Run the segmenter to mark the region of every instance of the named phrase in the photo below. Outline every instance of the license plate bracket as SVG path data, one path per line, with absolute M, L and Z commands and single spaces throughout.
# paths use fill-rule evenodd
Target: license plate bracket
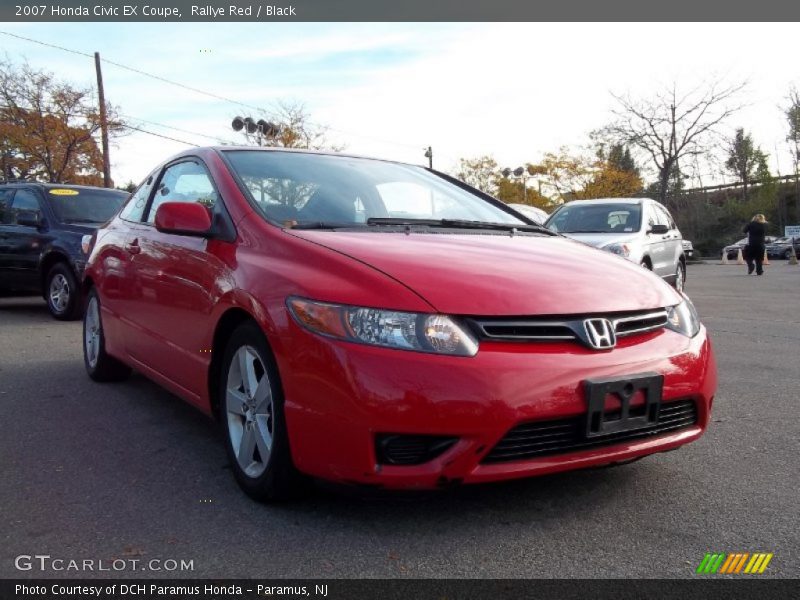
M 656 373 L 643 373 L 631 376 L 602 379 L 585 380 L 585 390 L 588 407 L 585 432 L 586 438 L 592 438 L 650 427 L 658 423 L 659 414 L 662 397 L 664 376 Z M 613 394 L 619 399 L 620 405 L 619 418 L 610 418 L 606 410 L 606 399 L 609 394 Z M 643 393 L 645 401 L 643 414 L 631 415 L 631 400 L 640 389 Z

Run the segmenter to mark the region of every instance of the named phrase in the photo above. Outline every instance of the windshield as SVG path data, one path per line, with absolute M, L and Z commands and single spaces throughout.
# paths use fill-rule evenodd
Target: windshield
M 548 220 L 545 225 L 554 231 L 562 233 L 630 233 L 638 231 L 641 225 L 641 208 L 640 204 L 623 203 L 617 204 L 600 203 L 573 205 L 567 204 L 558 209 Z
M 127 193 L 116 190 L 106 189 L 66 188 L 50 188 L 45 190 L 47 199 L 60 222 L 67 223 L 104 223 L 114 216 L 127 197 Z
M 225 153 L 233 169 L 245 185 L 252 198 L 267 219 L 282 224 L 293 222 L 301 226 L 305 223 L 328 223 L 340 226 L 355 226 L 380 225 L 379 219 L 424 220 L 456 220 L 524 225 L 523 221 L 495 206 L 483 198 L 467 191 L 419 167 L 375 160 L 316 154 L 238 150 Z

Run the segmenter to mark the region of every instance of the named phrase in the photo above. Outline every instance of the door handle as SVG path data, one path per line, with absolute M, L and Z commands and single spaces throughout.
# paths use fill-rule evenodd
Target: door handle
M 138 238 L 133 240 L 133 241 L 126 245 L 126 249 L 129 253 L 135 255 L 141 253 L 141 248 L 138 242 Z

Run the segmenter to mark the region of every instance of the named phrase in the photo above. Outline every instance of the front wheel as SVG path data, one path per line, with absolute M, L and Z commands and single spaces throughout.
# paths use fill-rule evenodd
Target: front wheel
M 80 318 L 81 304 L 77 281 L 70 267 L 63 262 L 59 262 L 50 269 L 45 280 L 45 294 L 49 311 L 53 317 L 59 320 L 74 320 Z
M 254 322 L 248 322 L 239 326 L 232 334 L 224 353 L 219 393 L 220 403 L 220 418 L 226 439 L 226 449 L 236 480 L 245 493 L 259 501 L 281 500 L 294 495 L 298 491 L 300 478 L 292 463 L 283 409 L 283 399 L 276 364 L 262 332 Z
M 683 292 L 685 287 L 686 275 L 686 270 L 685 266 L 683 262 L 678 262 L 676 269 L 675 280 L 674 285 L 675 289 L 679 292 Z
M 787 260 L 790 260 L 792 256 L 793 253 L 791 249 L 789 249 L 785 251 L 783 258 Z
M 100 305 L 100 300 L 95 287 L 88 292 L 86 309 L 83 324 L 83 344 L 85 368 L 90 378 L 98 382 L 121 381 L 130 375 L 131 369 L 107 353 L 105 349 L 105 339 L 102 325 Z

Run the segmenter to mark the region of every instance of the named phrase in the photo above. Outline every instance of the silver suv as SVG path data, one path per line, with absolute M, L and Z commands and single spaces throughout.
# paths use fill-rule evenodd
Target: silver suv
M 616 198 L 573 201 L 563 205 L 550 216 L 545 225 L 551 229 L 579 241 L 624 257 L 649 269 L 679 290 L 683 290 L 686 278 L 685 258 L 681 234 L 668 210 L 661 204 L 649 198 Z

